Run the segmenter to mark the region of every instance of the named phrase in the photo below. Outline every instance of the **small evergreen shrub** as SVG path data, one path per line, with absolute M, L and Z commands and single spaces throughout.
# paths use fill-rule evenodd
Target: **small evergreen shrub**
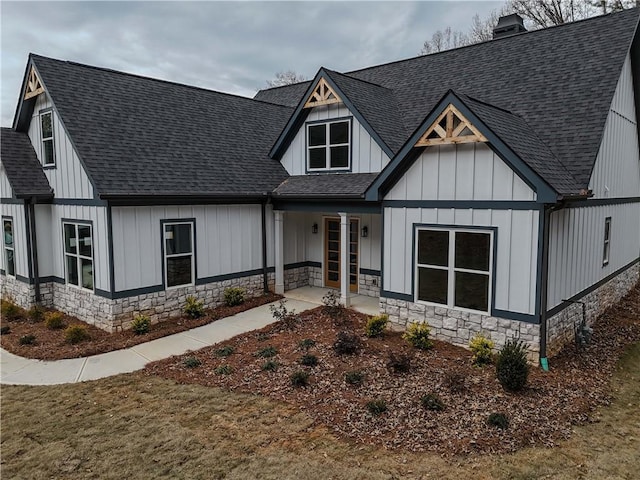
M 23 309 L 22 309 L 12 301 L 8 299 L 2 299 L 0 303 L 0 313 L 3 319 L 9 321 L 13 321 L 18 320 L 23 317 Z
M 350 371 L 345 373 L 345 382 L 350 385 L 359 386 L 363 384 L 364 378 L 364 374 L 360 371 Z
M 434 393 L 429 393 L 421 397 L 421 404 L 425 409 L 433 411 L 442 411 L 444 408 L 444 403 L 438 395 Z
M 225 364 L 219 366 L 215 368 L 214 373 L 218 375 L 227 375 L 231 374 L 233 370 L 231 366 L 227 364 Z
M 378 416 L 387 411 L 387 405 L 385 399 L 376 399 L 367 402 L 366 406 L 369 412 L 373 415 Z
M 268 340 L 270 337 L 270 335 L 269 335 L 264 332 L 258 332 L 256 335 L 256 339 L 261 342 Z
M 360 338 L 356 335 L 350 332 L 346 331 L 342 331 L 338 333 L 336 341 L 333 346 L 335 352 L 340 355 L 348 355 L 357 353 L 361 347 L 361 342 Z
M 20 337 L 19 340 L 19 344 L 22 345 L 34 345 L 36 342 L 36 336 L 31 334 L 29 335 L 25 335 Z
M 427 350 L 433 347 L 433 344 L 429 337 L 430 337 L 431 329 L 427 322 L 412 322 L 407 328 L 402 337 L 405 340 L 412 346 L 419 349 Z
M 274 319 L 279 322 L 281 322 L 284 327 L 288 329 L 292 329 L 299 320 L 299 316 L 295 312 L 294 310 L 289 311 L 286 306 L 286 299 L 281 299 L 278 303 L 278 305 L 270 305 L 270 310 Z
M 42 307 L 38 305 L 34 305 L 28 310 L 27 314 L 30 320 L 34 323 L 38 323 L 42 321 L 43 321 L 44 317 L 45 311 Z
M 377 337 L 382 336 L 389 322 L 388 315 L 384 314 L 380 314 L 369 318 L 365 326 L 365 333 L 367 337 Z
M 193 319 L 202 317 L 204 314 L 204 302 L 199 300 L 194 296 L 187 296 L 185 304 L 183 311 L 189 318 Z
M 261 367 L 263 371 L 276 371 L 279 365 L 276 361 L 272 360 L 268 360 Z
M 275 347 L 270 345 L 260 350 L 256 353 L 256 356 L 264 358 L 270 358 L 276 356 L 278 352 L 276 348 Z
M 224 296 L 225 304 L 230 307 L 240 305 L 245 302 L 245 289 L 240 287 L 230 287 L 224 290 Z
M 136 315 L 131 323 L 131 330 L 137 335 L 142 335 L 147 333 L 150 331 L 151 321 L 148 315 Z
M 234 353 L 236 349 L 232 346 L 228 345 L 223 347 L 216 350 L 215 352 L 216 356 L 221 357 L 228 357 Z
M 446 373 L 444 380 L 445 385 L 451 392 L 456 393 L 461 393 L 465 391 L 467 387 L 467 379 L 465 374 L 459 371 L 453 371 Z
M 77 344 L 90 338 L 89 334 L 86 327 L 81 325 L 73 325 L 66 328 L 64 334 L 66 342 L 70 344 Z
M 412 355 L 401 352 L 390 351 L 388 357 L 387 367 L 392 370 L 396 373 L 406 373 L 410 371 L 411 367 L 412 359 Z
M 184 358 L 182 364 L 183 362 L 184 367 L 189 368 L 195 368 L 201 365 L 202 362 L 196 357 L 194 356 L 189 356 L 185 358 Z
M 306 351 L 307 350 L 316 345 L 316 342 L 312 339 L 302 339 L 298 344 L 299 348 Z
M 10 326 L 2 326 L 4 327 L 0 327 L 0 335 L 5 335 L 10 333 L 11 331 Z
M 334 322 L 338 322 L 344 319 L 344 307 L 340 301 L 340 293 L 336 290 L 329 290 L 322 298 L 323 306 L 323 312 L 331 318 Z
M 47 312 L 45 315 L 45 326 L 49 329 L 54 330 L 61 329 L 65 327 L 64 318 L 63 314 L 60 312 L 54 311 L 52 312 Z
M 306 354 L 301 357 L 300 363 L 305 366 L 308 366 L 313 367 L 318 365 L 318 359 L 315 355 L 307 354 Z
M 291 375 L 290 379 L 292 386 L 297 387 L 304 387 L 308 385 L 309 381 L 309 373 L 303 370 L 298 370 Z
M 527 362 L 527 350 L 525 345 L 520 341 L 511 340 L 506 343 L 497 356 L 496 363 L 496 373 L 499 381 L 505 390 L 516 391 L 521 390 L 527 383 L 530 365 Z
M 492 363 L 493 357 L 493 349 L 495 345 L 493 341 L 480 334 L 478 334 L 470 340 L 469 346 L 473 354 L 473 363 L 480 366 Z
M 501 429 L 507 429 L 509 424 L 508 417 L 502 413 L 497 413 L 495 412 L 490 414 L 486 422 L 491 426 Z

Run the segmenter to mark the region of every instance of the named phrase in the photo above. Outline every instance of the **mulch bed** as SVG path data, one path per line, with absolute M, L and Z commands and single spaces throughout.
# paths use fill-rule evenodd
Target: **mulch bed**
M 268 294 L 258 297 L 248 299 L 241 305 L 230 307 L 223 305 L 206 311 L 203 317 L 192 319 L 185 316 L 173 318 L 159 323 L 152 324 L 150 331 L 145 334 L 137 335 L 130 330 L 121 332 L 109 333 L 94 326 L 85 323 L 72 316 L 65 315 L 65 328 L 74 325 L 81 325 L 86 328 L 90 338 L 80 343 L 73 345 L 65 341 L 64 329 L 54 330 L 48 329 L 43 321 L 35 323 L 29 320 L 25 311 L 23 317 L 17 320 L 9 321 L 3 317 L 0 321 L 0 327 L 10 326 L 10 334 L 3 334 L 0 338 L 0 345 L 6 350 L 17 355 L 28 358 L 47 360 L 54 360 L 80 357 L 98 354 L 126 348 L 169 335 L 181 332 L 210 323 L 216 320 L 230 316 L 258 306 L 276 301 L 283 297 L 273 294 Z M 18 340 L 25 335 L 35 335 L 37 342 L 33 345 L 21 345 Z
M 321 307 L 302 313 L 298 323 L 291 328 L 279 322 L 257 331 L 241 335 L 221 344 L 147 365 L 144 373 L 172 379 L 180 383 L 221 387 L 232 391 L 258 394 L 295 405 L 339 435 L 363 443 L 413 451 L 435 451 L 445 455 L 475 452 L 486 453 L 512 451 L 531 445 L 551 446 L 571 435 L 572 425 L 597 420 L 597 408 L 610 402 L 609 382 L 617 361 L 626 346 L 640 340 L 640 287 L 637 286 L 619 305 L 610 309 L 596 322 L 591 345 L 580 351 L 571 345 L 550 361 L 551 372 L 532 367 L 527 387 L 519 393 L 506 393 L 497 381 L 494 366 L 475 367 L 468 350 L 436 341 L 434 349 L 424 352 L 410 348 L 397 332 L 386 332 L 383 338 L 366 338 L 363 333 L 366 316 L 349 310 L 339 325 L 326 315 Z M 343 330 L 359 333 L 364 347 L 355 355 L 339 355 L 332 349 L 337 333 Z M 403 374 L 395 373 L 388 368 L 389 351 L 413 354 L 411 371 Z M 444 411 L 430 411 L 421 407 L 420 398 L 427 393 L 437 393 L 445 404 Z M 505 431 L 488 425 L 487 418 L 493 411 L 508 415 L 509 425 Z M 299 369 L 309 372 L 309 386 L 292 387 L 290 376 Z M 385 399 L 388 410 L 378 416 L 370 413 L 365 404 L 373 399 Z M 345 383 L 345 372 L 358 370 L 365 373 L 363 386 L 352 386 Z M 316 355 L 320 363 L 314 367 L 304 367 L 299 362 L 305 353 Z M 278 353 L 270 359 L 256 354 L 267 347 L 274 347 Z M 278 363 L 277 371 L 265 371 L 262 367 L 269 359 Z M 299 344 L 302 339 L 312 339 L 316 344 L 307 350 Z M 233 353 L 227 357 L 219 355 L 223 347 L 233 347 Z M 196 357 L 201 364 L 191 368 L 185 364 L 193 361 Z

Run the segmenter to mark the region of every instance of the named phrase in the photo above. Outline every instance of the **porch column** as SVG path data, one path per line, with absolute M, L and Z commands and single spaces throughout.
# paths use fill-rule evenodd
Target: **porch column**
M 350 274 L 349 276 L 350 242 L 350 221 L 348 213 L 339 213 L 340 217 L 340 225 L 341 240 L 340 250 L 341 252 L 340 265 L 341 302 L 345 307 L 349 307 L 349 298 L 350 286 L 349 282 Z
M 275 294 L 284 294 L 284 253 L 283 230 L 284 219 L 282 211 L 274 210 L 275 238 Z

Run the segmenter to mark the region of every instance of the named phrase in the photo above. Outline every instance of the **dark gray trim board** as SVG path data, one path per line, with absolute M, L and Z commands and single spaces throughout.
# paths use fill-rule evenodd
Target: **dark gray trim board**
M 274 210 L 291 211 L 316 212 L 330 213 L 333 212 L 359 213 L 365 213 L 382 214 L 381 204 L 373 202 L 355 201 L 334 202 L 326 200 L 310 201 L 285 201 L 274 198 L 273 201 Z
M 359 271 L 360 274 L 364 275 L 377 276 L 381 276 L 381 272 L 380 270 L 376 270 L 370 269 L 360 268 Z
M 380 298 L 385 297 L 383 298 L 387 298 L 407 301 L 409 302 L 413 302 L 414 300 L 412 295 L 385 290 L 381 290 L 380 294 Z
M 126 206 L 193 205 L 225 205 L 248 204 L 258 205 L 264 202 L 267 197 L 267 192 L 263 195 L 219 195 L 214 194 L 208 195 L 182 195 L 184 196 L 166 195 L 159 192 L 157 194 L 141 196 L 142 195 L 118 195 L 102 194 L 100 198 L 115 207 Z
M 0 198 L 0 203 L 5 204 L 12 204 L 23 205 L 25 200 L 16 198 L 10 197 L 2 197 L 4 198 Z
M 416 200 L 384 200 L 382 203 L 382 208 L 390 207 L 393 208 L 440 208 L 463 209 L 490 209 L 513 210 L 539 210 L 540 204 L 534 201 L 510 201 L 488 200 Z
M 62 205 L 95 206 L 107 206 L 107 202 L 105 200 L 97 199 L 68 198 L 67 198 L 54 198 L 49 202 L 44 203 L 50 203 L 56 205 Z
M 287 264 L 284 265 L 284 270 L 288 270 L 303 267 L 316 267 L 320 268 L 322 267 L 322 263 L 321 262 L 309 261 L 302 261 L 304 262 L 299 262 L 295 263 Z
M 516 312 L 507 311 L 505 310 L 493 309 L 491 316 L 498 318 L 500 318 L 519 321 L 527 323 L 535 324 L 539 324 L 539 317 L 536 315 L 527 314 Z
M 557 314 L 569 306 L 574 302 L 579 300 L 616 277 L 636 264 L 640 262 L 640 257 L 639 257 L 616 271 L 597 282 L 575 295 L 566 300 L 569 300 L 561 303 L 546 312 L 547 318 L 549 318 Z
M 622 197 L 618 198 L 605 198 L 587 199 L 571 201 L 568 201 L 563 204 L 563 208 L 580 208 L 600 206 L 609 205 L 616 205 L 632 203 L 640 203 L 640 197 Z

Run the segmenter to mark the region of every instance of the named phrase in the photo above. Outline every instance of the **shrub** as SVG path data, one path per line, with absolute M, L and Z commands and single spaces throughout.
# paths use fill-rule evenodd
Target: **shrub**
M 22 345 L 34 345 L 36 341 L 36 336 L 31 334 L 29 335 L 25 335 L 20 337 L 19 340 L 19 344 Z
M 496 413 L 494 412 L 489 415 L 487 422 L 490 426 L 496 427 L 502 429 L 508 428 L 509 423 L 508 418 L 505 414 L 501 413 Z
M 286 300 L 281 299 L 277 305 L 270 305 L 270 310 L 274 319 L 277 321 L 281 322 L 284 327 L 288 329 L 292 329 L 299 320 L 299 316 L 295 314 L 295 310 L 289 311 L 286 306 Z
M 65 337 L 65 341 L 70 344 L 77 344 L 81 342 L 90 338 L 89 334 L 86 327 L 81 325 L 73 325 L 66 328 L 64 333 Z
M 224 290 L 224 296 L 225 304 L 230 307 L 240 305 L 245 302 L 245 289 L 240 287 L 230 287 Z
M 365 333 L 367 337 L 376 337 L 381 336 L 386 328 L 389 321 L 388 316 L 389 315 L 383 314 L 375 316 L 369 318 L 365 326 Z
M 459 371 L 453 371 L 446 373 L 444 382 L 451 392 L 456 393 L 463 393 L 466 389 L 466 375 Z
M 336 353 L 341 355 L 348 354 L 354 354 L 358 352 L 361 347 L 361 343 L 360 338 L 356 335 L 350 332 L 346 331 L 342 331 L 338 333 L 336 341 L 333 346 Z
M 218 375 L 227 375 L 231 374 L 233 370 L 231 366 L 227 364 L 225 364 L 219 366 L 215 368 L 214 373 Z
M 148 333 L 151 325 L 151 321 L 149 317 L 145 315 L 136 315 L 131 323 L 131 328 L 133 332 L 137 335 L 142 335 Z
M 199 301 L 195 296 L 187 296 L 185 304 L 183 311 L 189 318 L 193 319 L 201 317 L 204 315 L 204 305 L 203 301 Z
M 425 409 L 433 411 L 442 411 L 444 408 L 444 403 L 438 395 L 434 393 L 429 393 L 421 397 L 421 404 Z
M 274 357 L 278 353 L 277 349 L 273 346 L 268 346 L 256 352 L 256 356 L 264 358 L 269 358 Z
M 344 317 L 344 307 L 340 301 L 340 293 L 336 290 L 329 290 L 322 298 L 323 306 L 323 312 L 331 318 L 335 322 L 341 321 Z
M 377 416 L 387 411 L 387 405 L 385 399 L 375 399 L 367 402 L 366 406 L 371 414 Z
M 221 357 L 227 357 L 231 355 L 235 352 L 235 348 L 232 346 L 228 345 L 218 349 L 215 352 L 216 356 Z
M 493 357 L 493 349 L 495 345 L 493 341 L 480 334 L 478 334 L 470 340 L 469 346 L 474 355 L 473 356 L 473 363 L 477 365 L 484 365 L 492 363 Z
M 391 369 L 396 373 L 405 373 L 411 369 L 412 355 L 401 352 L 397 352 L 391 351 L 389 354 L 389 358 L 387 363 L 387 367 Z
M 22 317 L 24 313 L 22 309 L 12 301 L 7 299 L 2 299 L 0 303 L 0 313 L 3 318 L 9 321 L 13 321 L 18 320 Z
M 61 329 L 65 327 L 64 318 L 63 314 L 60 312 L 54 311 L 52 312 L 47 312 L 45 315 L 45 325 L 47 328 L 52 330 Z
M 303 350 L 307 350 L 314 346 L 315 346 L 316 342 L 312 339 L 302 339 L 298 344 L 299 348 Z
M 263 371 L 276 371 L 279 365 L 276 361 L 272 360 L 268 360 L 261 367 Z
M 184 358 L 182 364 L 187 368 L 195 368 L 201 365 L 202 362 L 196 357 L 194 356 L 187 356 L 189 357 Z
M 350 385 L 354 385 L 359 386 L 363 384 L 364 378 L 364 374 L 360 371 L 350 371 L 345 373 L 345 382 Z
M 527 351 L 525 345 L 520 341 L 515 341 L 511 340 L 506 343 L 497 356 L 496 365 L 496 373 L 499 381 L 505 390 L 516 391 L 520 390 L 525 386 L 527 382 L 529 371 L 529 365 L 527 362 Z
M 432 348 L 433 344 L 429 337 L 430 335 L 431 329 L 427 322 L 412 322 L 407 328 L 402 337 L 404 339 L 412 346 L 419 349 L 426 350 Z
M 290 378 L 291 384 L 295 387 L 304 387 L 308 385 L 309 381 L 309 373 L 303 370 L 298 370 L 292 374 Z
M 318 363 L 318 359 L 315 355 L 307 354 L 306 354 L 301 357 L 300 363 L 303 365 L 313 367 L 317 365 Z
M 41 306 L 35 305 L 28 310 L 27 314 L 30 320 L 35 323 L 39 323 L 39 322 L 43 321 L 44 317 L 45 311 Z
M 11 331 L 10 326 L 2 326 L 4 327 L 0 327 L 0 335 L 2 335 L 9 334 Z

